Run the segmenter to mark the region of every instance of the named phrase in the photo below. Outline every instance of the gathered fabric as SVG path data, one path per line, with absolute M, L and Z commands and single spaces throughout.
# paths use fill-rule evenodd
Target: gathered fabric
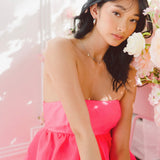
M 27 156 L 25 160 L 80 160 L 78 149 L 76 142 L 75 137 L 72 131 L 61 102 L 57 101 L 58 102 L 43 102 L 43 107 L 45 124 L 43 128 L 37 133 L 29 146 Z M 93 130 L 101 153 L 102 160 L 109 160 L 109 155 L 112 143 L 111 129 L 115 127 L 120 119 L 121 115 L 121 109 L 120 104 L 118 100 L 106 101 L 86 100 L 86 104 L 89 112 L 91 124 Z M 135 158 L 131 153 L 131 160 L 135 160 Z

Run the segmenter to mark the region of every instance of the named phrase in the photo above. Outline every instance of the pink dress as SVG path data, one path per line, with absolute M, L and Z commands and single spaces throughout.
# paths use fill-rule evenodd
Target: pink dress
M 74 135 L 70 127 L 69 123 L 67 119 L 62 105 L 60 101 L 55 102 L 43 102 L 44 109 L 44 113 L 45 125 L 36 135 L 28 148 L 28 152 L 26 160 L 80 160 L 79 154 Z M 121 115 L 121 109 L 120 104 L 118 100 L 106 101 L 86 100 L 86 102 L 90 116 L 91 124 L 97 140 L 101 154 L 102 160 L 109 160 L 109 156 L 110 150 L 112 143 L 112 138 L 110 133 L 111 129 L 115 127 L 120 119 Z M 134 156 L 131 153 L 131 160 L 135 160 Z

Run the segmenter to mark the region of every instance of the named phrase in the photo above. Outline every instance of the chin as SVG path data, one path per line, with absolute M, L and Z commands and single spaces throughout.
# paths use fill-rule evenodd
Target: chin
M 118 47 L 122 42 L 120 43 L 110 43 L 109 45 L 114 47 Z
M 108 42 L 109 45 L 115 47 L 119 46 L 119 45 L 125 41 L 124 38 L 123 40 L 117 41 L 112 41 Z

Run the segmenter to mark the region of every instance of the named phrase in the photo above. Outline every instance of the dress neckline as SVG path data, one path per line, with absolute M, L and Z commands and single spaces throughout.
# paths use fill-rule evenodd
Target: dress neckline
M 86 102 L 99 102 L 103 103 L 104 101 L 104 103 L 117 101 L 120 102 L 120 100 L 95 100 L 85 99 Z M 60 101 L 56 101 L 50 102 L 43 101 L 44 104 L 49 104 L 56 103 L 60 103 Z

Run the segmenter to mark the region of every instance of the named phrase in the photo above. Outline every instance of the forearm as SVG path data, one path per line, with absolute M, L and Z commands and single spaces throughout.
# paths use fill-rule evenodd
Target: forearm
M 76 135 L 75 138 L 76 136 L 76 140 L 80 156 L 80 159 L 83 160 L 101 160 L 101 157 L 98 145 L 94 134 L 89 134 L 85 136 L 83 135 L 84 136 L 80 135 Z
M 130 155 L 128 150 L 128 152 L 124 151 L 122 152 L 120 152 L 118 156 L 118 159 L 116 160 L 130 160 Z
M 110 155 L 110 160 L 130 160 L 130 155 L 129 150 L 123 150 L 119 152 L 116 153 L 115 151 L 111 150 Z

